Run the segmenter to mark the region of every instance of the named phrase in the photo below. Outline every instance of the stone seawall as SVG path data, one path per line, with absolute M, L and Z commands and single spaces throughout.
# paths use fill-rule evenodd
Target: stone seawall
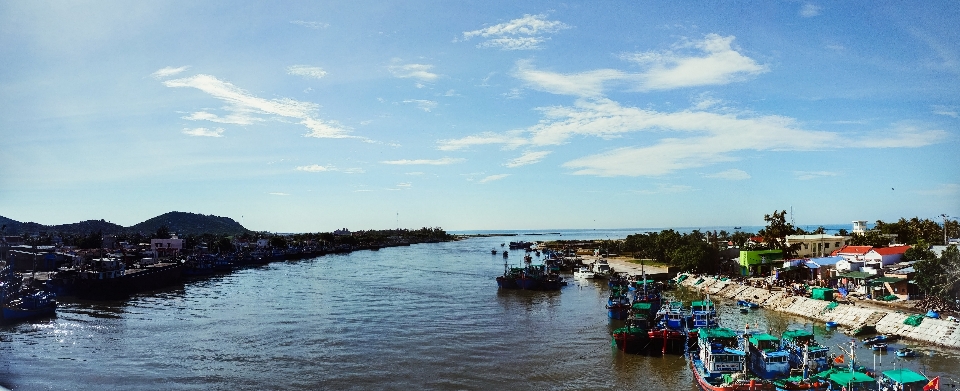
M 960 349 L 960 324 L 942 319 L 924 318 L 920 325 L 914 326 L 903 323 L 911 314 L 902 313 L 897 310 L 879 307 L 844 304 L 829 308 L 831 302 L 796 296 L 787 296 L 783 290 L 770 290 L 742 285 L 731 280 L 725 280 L 715 277 L 700 277 L 688 276 L 680 285 L 700 292 L 733 300 L 749 300 L 762 305 L 765 309 L 779 311 L 823 322 L 833 321 L 845 328 L 855 329 L 865 326 L 874 326 L 878 333 L 898 335 L 903 338 L 956 349 Z

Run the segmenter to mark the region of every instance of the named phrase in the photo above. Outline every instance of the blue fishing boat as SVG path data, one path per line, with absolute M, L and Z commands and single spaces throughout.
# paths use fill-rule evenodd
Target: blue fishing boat
M 751 301 L 747 300 L 738 300 L 737 303 L 741 308 L 756 309 L 757 309 L 761 306 L 760 305 Z
M 612 288 L 608 300 L 606 308 L 608 309 L 608 315 L 610 319 L 625 320 L 630 315 L 631 301 L 625 289 L 618 287 L 616 288 Z
M 880 387 L 885 390 L 893 390 L 916 391 L 924 390 L 931 380 L 921 374 L 905 368 L 881 372 L 878 381 Z M 940 387 L 932 388 L 937 389 Z
M 829 364 L 829 348 L 818 343 L 815 338 L 812 332 L 805 330 L 789 330 L 781 333 L 781 348 L 789 352 L 789 359 L 791 368 L 818 371 L 828 368 Z
M 710 328 L 714 328 L 719 327 L 719 319 L 715 305 L 708 297 L 704 300 L 691 302 L 691 315 L 692 321 L 690 327 L 695 329 Z
M 908 348 L 904 347 L 906 348 L 897 349 L 895 353 L 897 357 L 906 358 L 916 357 L 920 354 L 918 352 L 912 349 Z
M 748 352 L 748 367 L 753 374 L 763 379 L 770 380 L 778 391 L 812 390 L 820 391 L 828 389 L 828 383 L 814 376 L 810 376 L 812 372 L 807 369 L 802 370 L 799 375 L 793 375 L 790 363 L 790 351 L 784 348 L 779 338 L 766 333 L 745 333 L 743 342 L 746 346 L 745 350 Z
M 42 291 L 33 291 L 35 292 L 25 293 L 3 305 L 2 311 L 3 319 L 8 321 L 15 320 L 23 320 L 32 318 L 53 316 L 55 314 L 57 305 L 56 297 L 53 293 Z
M 741 349 L 740 335 L 728 328 L 714 327 L 716 328 L 700 329 L 698 333 L 698 343 L 699 349 L 688 354 L 689 367 L 697 382 L 700 389 L 706 391 L 734 391 L 759 390 L 770 391 L 775 390 L 773 383 L 768 380 L 751 376 L 746 373 L 746 352 Z

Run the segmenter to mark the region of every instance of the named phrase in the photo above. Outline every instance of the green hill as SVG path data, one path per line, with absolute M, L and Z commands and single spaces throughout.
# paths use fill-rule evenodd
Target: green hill
M 150 219 L 130 227 L 125 227 L 102 220 L 89 220 L 77 223 L 56 225 L 50 226 L 32 222 L 24 223 L 0 216 L 0 224 L 5 225 L 4 232 L 7 235 L 36 234 L 40 232 L 72 234 L 80 234 L 84 235 L 94 232 L 101 232 L 106 235 L 121 233 L 131 233 L 140 232 L 148 235 L 156 231 L 162 226 L 166 226 L 169 231 L 181 235 L 202 234 L 206 233 L 215 234 L 237 234 L 249 231 L 233 219 L 225 217 L 173 211 Z

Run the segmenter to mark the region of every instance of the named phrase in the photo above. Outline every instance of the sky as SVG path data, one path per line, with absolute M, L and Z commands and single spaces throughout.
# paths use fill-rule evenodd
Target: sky
M 903 2 L 772 1 L 768 2 L 582 1 L 361 1 L 257 2 L 1 1 L 0 6 L 0 216 L 52 225 L 100 218 L 127 227 L 172 210 L 229 217 L 256 231 L 287 232 L 437 227 L 449 230 L 744 226 L 764 225 L 763 216 L 782 209 L 797 226 L 920 217 L 941 220 L 960 217 L 960 4 L 955 1 Z

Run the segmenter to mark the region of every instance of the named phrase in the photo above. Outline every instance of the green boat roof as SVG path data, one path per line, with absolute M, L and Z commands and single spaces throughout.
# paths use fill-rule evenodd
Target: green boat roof
M 928 380 L 926 377 L 909 369 L 899 369 L 895 370 L 885 371 L 881 373 L 895 382 L 902 384 L 918 382 L 927 382 Z
M 708 300 L 703 300 L 705 301 L 695 301 L 691 302 L 691 306 L 694 307 L 698 307 L 713 306 L 714 304 L 713 302 Z
M 809 331 L 805 330 L 789 330 L 782 333 L 782 338 L 791 340 L 803 337 L 813 337 L 813 333 Z
M 652 307 L 652 303 L 646 302 L 639 302 L 632 305 L 633 310 L 634 309 L 641 310 L 650 310 Z
M 730 329 L 726 328 L 699 328 L 698 331 L 700 337 L 705 338 L 737 338 L 736 332 Z
M 750 342 L 756 345 L 757 344 L 762 341 L 779 341 L 779 339 L 772 335 L 765 333 L 760 333 L 758 334 L 752 334 L 749 338 Z
M 871 383 L 875 382 L 875 379 L 865 373 L 858 371 L 851 372 L 848 368 L 833 368 L 817 374 L 817 376 L 826 378 L 833 382 L 842 386 L 852 383 Z

